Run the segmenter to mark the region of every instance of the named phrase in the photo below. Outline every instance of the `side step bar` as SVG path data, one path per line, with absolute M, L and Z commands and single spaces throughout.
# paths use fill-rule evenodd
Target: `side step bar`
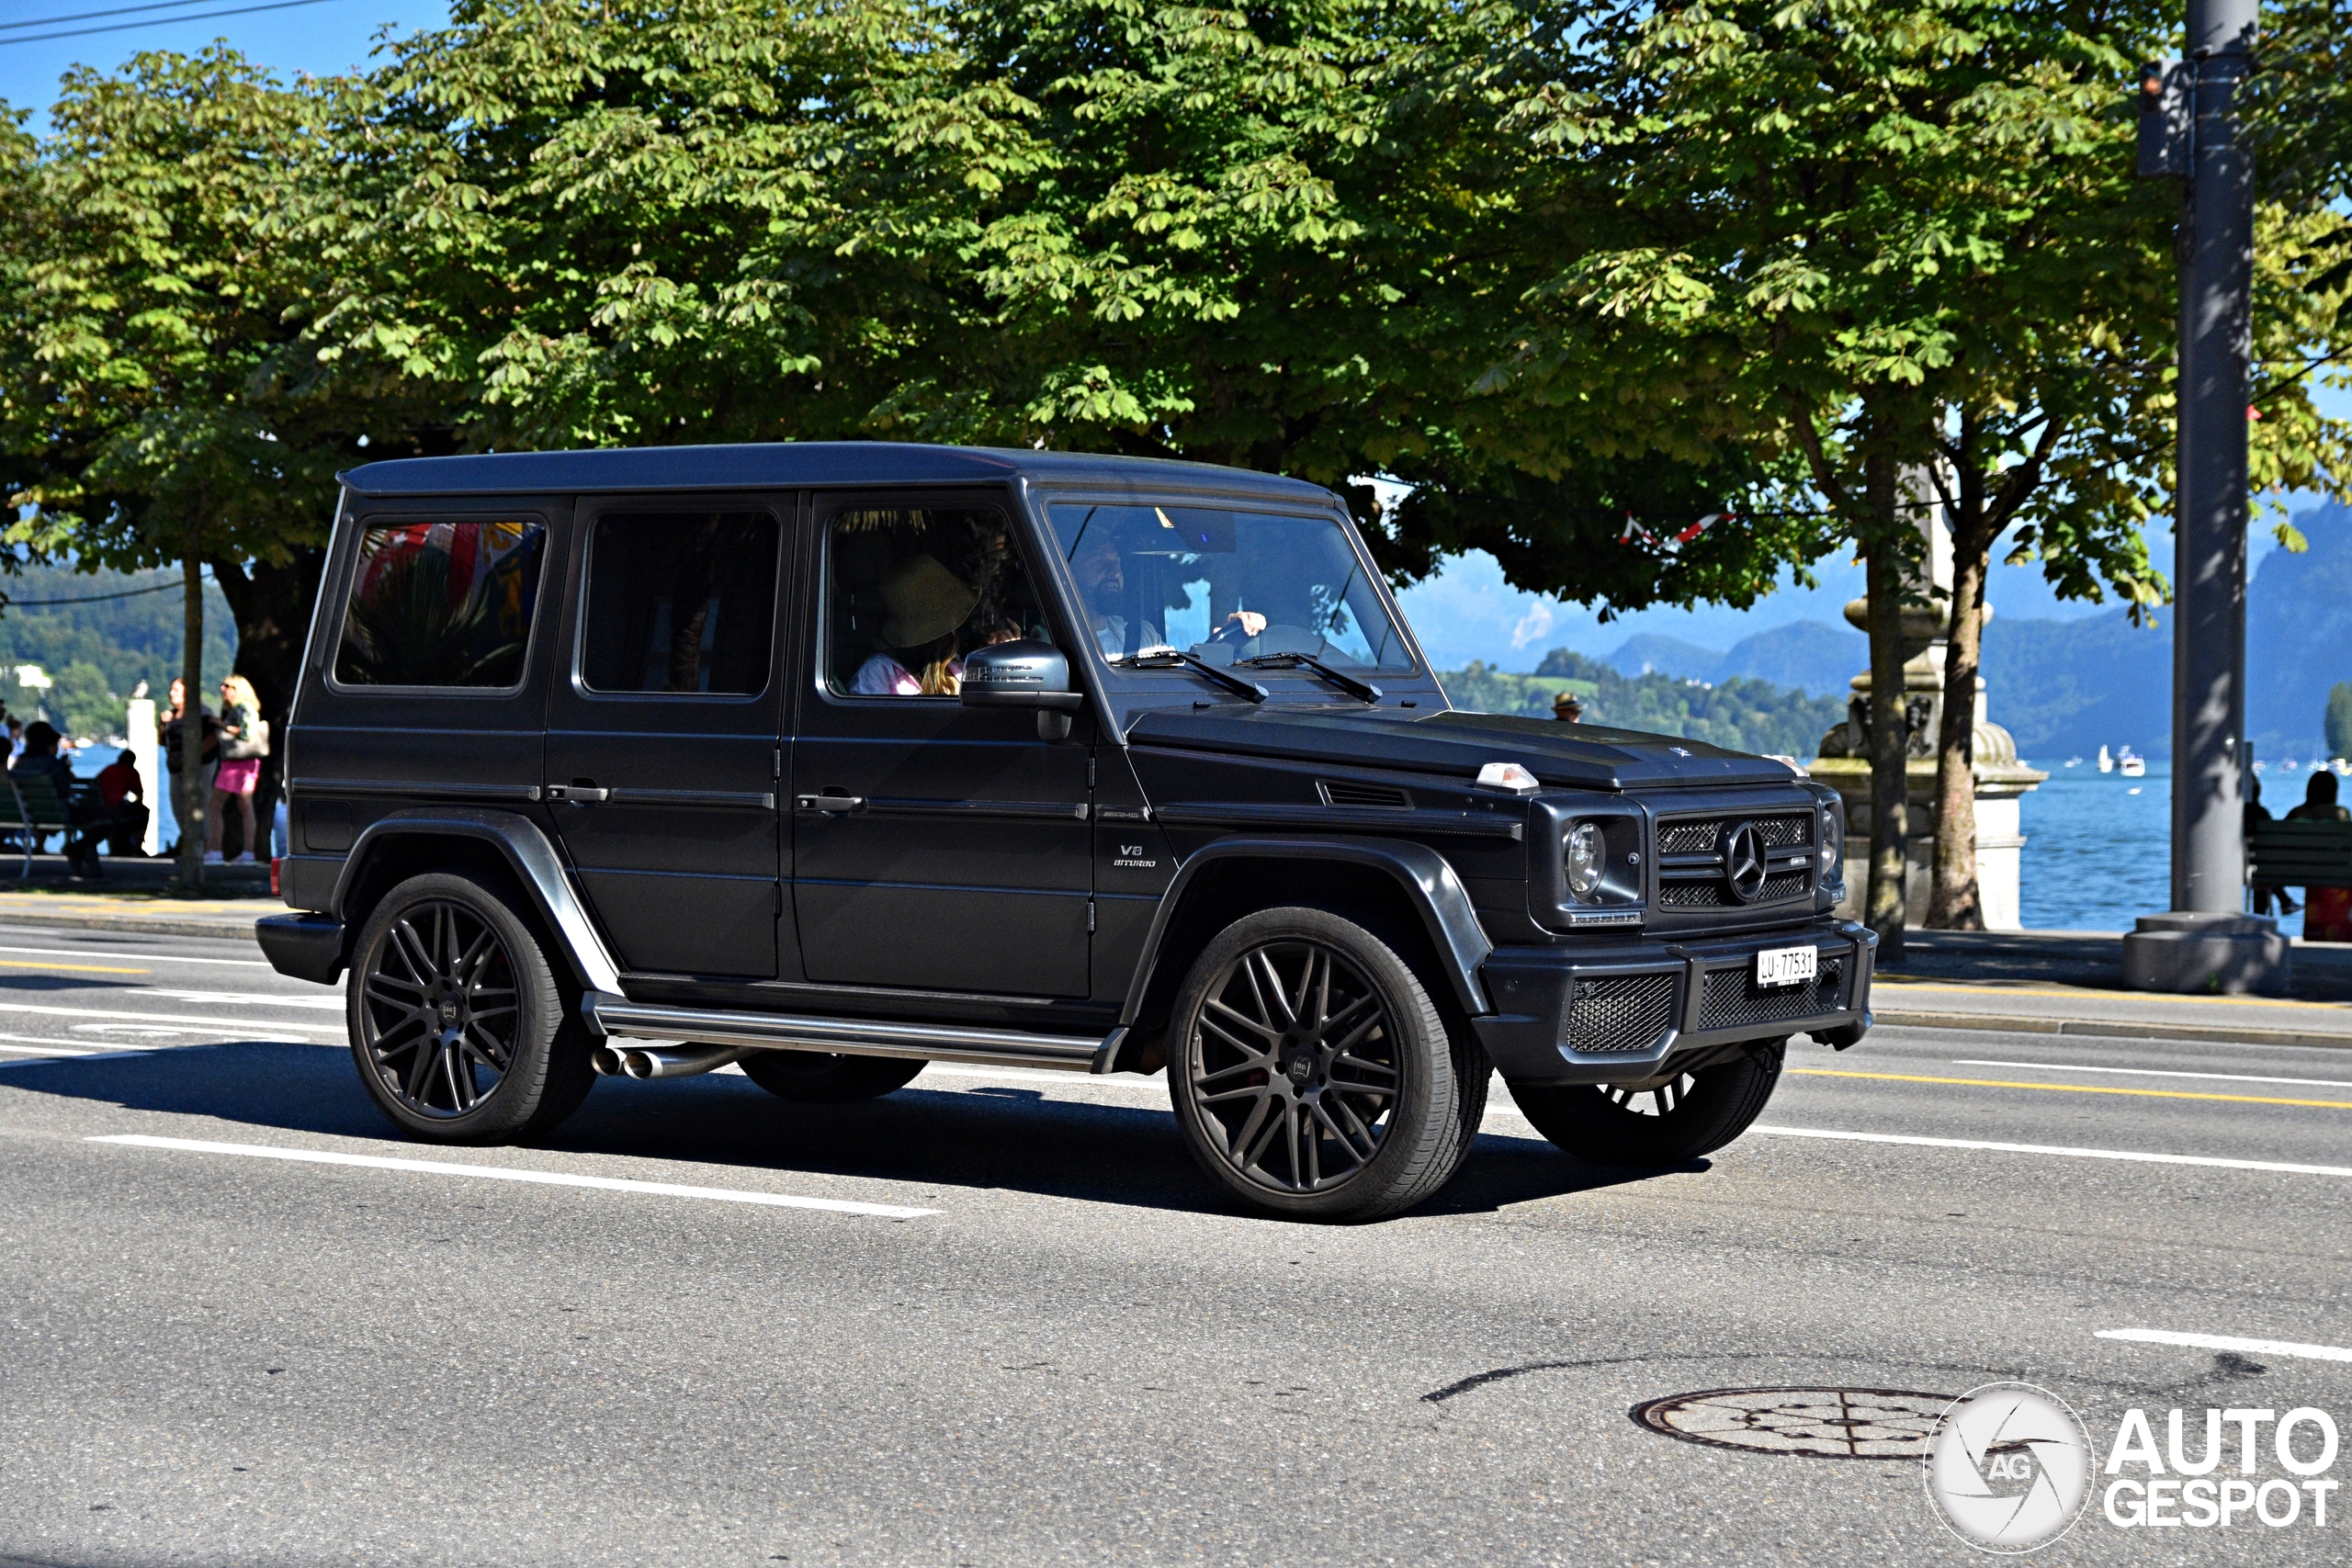
M 582 1010 L 592 1029 L 603 1038 L 691 1043 L 697 1045 L 819 1051 L 834 1054 L 908 1058 L 1107 1074 L 1126 1032 L 1124 1026 L 1100 1039 L 998 1029 L 720 1010 L 638 1002 L 607 993 L 591 992 L 582 999 Z

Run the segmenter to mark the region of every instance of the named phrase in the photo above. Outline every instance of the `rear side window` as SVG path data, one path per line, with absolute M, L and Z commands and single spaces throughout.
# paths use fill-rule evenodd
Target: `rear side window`
M 366 528 L 337 656 L 336 681 L 353 686 L 507 688 L 518 684 L 537 597 L 546 541 L 546 528 L 535 520 L 470 520 L 408 523 Z
M 777 591 L 778 521 L 766 512 L 609 513 L 595 522 L 590 545 L 581 675 L 588 690 L 610 694 L 692 694 L 749 695 L 764 689 L 770 666 Z

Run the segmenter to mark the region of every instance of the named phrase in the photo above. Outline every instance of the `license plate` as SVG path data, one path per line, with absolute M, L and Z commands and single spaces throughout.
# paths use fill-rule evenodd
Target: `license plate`
M 1817 950 L 1811 946 L 1759 951 L 1756 956 L 1756 982 L 1760 987 L 1795 986 L 1815 980 L 1817 971 Z

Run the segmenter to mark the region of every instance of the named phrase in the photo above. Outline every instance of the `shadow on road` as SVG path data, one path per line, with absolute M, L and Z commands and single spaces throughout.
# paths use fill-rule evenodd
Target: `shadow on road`
M 922 1080 L 882 1100 L 847 1106 L 799 1107 L 781 1101 L 740 1076 L 716 1075 L 667 1084 L 603 1078 L 580 1111 L 537 1147 L 565 1153 L 1019 1191 L 1091 1201 L 1192 1212 L 1238 1212 L 1199 1172 L 1181 1142 L 1172 1113 L 1159 1104 L 1114 1105 L 1057 1101 L 1009 1087 L 975 1092 L 925 1089 Z M 400 1141 L 356 1081 L 348 1054 L 337 1047 L 249 1043 L 172 1048 L 143 1055 L 23 1064 L 0 1074 L 0 1088 L 115 1104 L 130 1111 L 209 1119 L 224 1125 L 174 1133 L 233 1140 L 262 1128 L 324 1136 Z M 1465 1214 L 1639 1182 L 1665 1173 L 1582 1165 L 1539 1139 L 1486 1134 L 1457 1178 L 1417 1214 Z

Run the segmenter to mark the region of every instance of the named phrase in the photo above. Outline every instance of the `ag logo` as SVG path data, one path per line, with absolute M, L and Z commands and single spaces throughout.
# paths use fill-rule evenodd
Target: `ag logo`
M 2088 1495 L 2090 1460 L 2087 1435 L 2072 1410 L 2053 1395 L 2030 1385 L 2011 1382 L 1986 1385 L 1965 1395 L 1944 1412 L 1928 1438 L 1923 1472 L 1929 1501 L 1943 1523 L 1968 1543 L 1995 1553 L 2014 1554 L 2032 1551 L 2062 1537 L 2078 1518 Z

